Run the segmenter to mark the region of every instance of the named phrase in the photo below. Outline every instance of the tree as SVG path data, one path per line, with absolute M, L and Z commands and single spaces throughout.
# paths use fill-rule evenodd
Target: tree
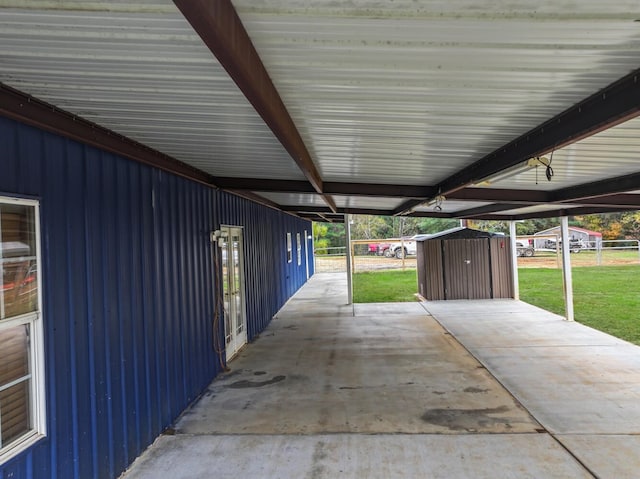
M 431 234 L 435 233 L 459 226 L 461 222 L 457 219 L 441 218 L 420 218 L 418 221 L 418 229 L 419 233 L 426 233 Z
M 351 235 L 353 239 L 377 239 L 386 237 L 390 229 L 386 221 L 381 216 L 361 215 L 352 215 L 352 220 Z
M 640 240 L 640 211 L 635 211 L 622 214 L 621 221 L 622 231 L 625 237 Z
M 329 241 L 325 237 L 328 231 L 328 227 L 326 223 L 313 222 L 313 227 L 314 247 L 318 254 L 328 254 L 326 249 L 329 245 Z
M 343 223 L 327 223 L 327 229 L 326 238 L 329 243 L 329 247 L 342 247 L 346 245 L 346 237 L 345 228 Z

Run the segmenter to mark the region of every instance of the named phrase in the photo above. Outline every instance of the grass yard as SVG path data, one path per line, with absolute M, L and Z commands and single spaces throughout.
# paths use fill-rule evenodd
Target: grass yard
M 574 313 L 576 321 L 640 345 L 640 266 L 622 266 L 592 267 L 577 267 L 572 269 L 574 297 Z M 520 296 L 522 300 L 563 316 L 564 310 L 561 269 L 521 269 L 519 271 Z
M 353 275 L 353 294 L 355 303 L 396 302 L 407 302 L 416 300 L 415 295 L 417 291 L 417 270 L 394 270 L 378 272 L 369 272 L 357 273 Z
M 624 265 L 626 266 L 573 267 L 574 301 L 574 313 L 576 321 L 640 345 L 640 265 Z M 363 303 L 370 302 L 402 302 L 415 300 L 416 284 L 416 270 L 378 272 L 358 273 L 354 275 L 354 301 Z M 564 315 L 564 307 L 561 270 L 545 268 L 519 268 L 520 297 L 524 301 L 560 315 Z

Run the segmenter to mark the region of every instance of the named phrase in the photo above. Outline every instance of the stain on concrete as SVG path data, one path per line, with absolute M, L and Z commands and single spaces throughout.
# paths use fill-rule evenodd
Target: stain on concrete
M 511 427 L 509 419 L 504 417 L 493 417 L 490 415 L 506 413 L 510 410 L 506 405 L 494 408 L 470 409 L 428 409 L 422 416 L 422 420 L 428 423 L 445 427 L 453 431 L 465 431 L 472 432 L 497 426 L 503 426 L 509 430 Z
M 344 387 L 339 387 L 340 390 L 355 390 L 362 389 L 362 387 L 360 386 L 355 387 L 347 386 L 342 386 Z
M 282 328 L 283 329 L 295 331 L 299 328 L 297 327 L 299 326 L 291 324 L 293 325 L 289 325 Z
M 264 371 L 258 371 L 254 372 L 255 377 L 256 376 L 265 375 L 268 373 Z
M 333 367 L 334 365 L 336 354 L 336 353 L 335 349 L 332 349 L 330 353 L 328 363 L 328 367 Z
M 438 395 L 442 395 L 447 394 L 443 391 L 433 391 L 432 394 Z
M 324 441 L 320 441 L 315 445 L 312 460 L 312 466 L 311 470 L 307 476 L 310 479 L 317 479 L 323 477 L 325 468 L 321 463 L 328 457 L 326 449 L 326 444 Z
M 237 381 L 228 385 L 229 388 L 237 389 L 250 388 L 257 388 L 266 386 L 280 382 L 287 378 L 286 376 L 280 375 L 269 380 L 263 381 L 255 381 L 243 380 Z
M 475 393 L 473 394 L 481 393 L 485 393 L 489 391 L 489 389 L 483 389 L 475 387 L 468 387 L 464 389 L 464 392 L 469 393 Z
M 219 380 L 226 380 L 234 377 L 243 373 L 243 369 L 236 369 L 234 370 L 229 370 L 224 373 L 220 376 Z

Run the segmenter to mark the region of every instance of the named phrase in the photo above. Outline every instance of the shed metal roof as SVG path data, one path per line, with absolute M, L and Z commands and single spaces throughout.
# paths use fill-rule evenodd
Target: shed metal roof
M 327 0 L 257 0 L 89 1 L 0 0 L 0 110 L 3 114 L 81 139 L 83 135 L 72 125 L 77 117 L 105 130 L 106 146 L 135 158 L 134 146 L 119 149 L 109 131 L 134 141 L 148 163 L 151 148 L 162 158 L 162 165 L 195 179 L 315 220 L 339 219 L 343 213 L 396 214 L 507 219 L 640 208 L 640 168 L 636 159 L 640 145 L 640 4 L 635 1 L 522 1 L 470 1 L 356 0 L 344 3 Z M 542 155 L 552 159 L 553 177 L 547 182 L 544 166 L 526 168 L 527 158 Z

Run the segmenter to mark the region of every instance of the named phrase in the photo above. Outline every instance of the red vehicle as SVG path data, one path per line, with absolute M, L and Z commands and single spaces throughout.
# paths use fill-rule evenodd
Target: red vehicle
M 389 257 L 391 254 L 389 250 L 390 244 L 386 243 L 369 243 L 368 246 L 368 255 L 383 255 Z

